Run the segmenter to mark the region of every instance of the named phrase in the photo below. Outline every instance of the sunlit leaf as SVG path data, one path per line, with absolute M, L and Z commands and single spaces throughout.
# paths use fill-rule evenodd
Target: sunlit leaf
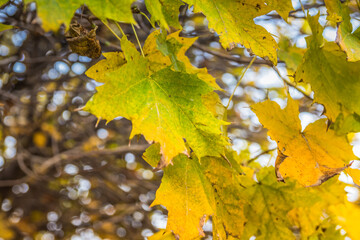
M 179 15 L 179 9 L 182 4 L 183 6 L 183 3 L 179 0 L 145 0 L 145 3 L 148 10 L 152 16 L 152 18 L 156 21 L 160 23 L 160 25 L 167 29 L 171 26 L 177 28 L 181 28 L 181 26 L 178 19 Z
M 343 1 L 325 0 L 326 7 L 329 14 L 328 19 L 334 23 L 338 25 L 337 36 L 336 42 L 340 45 L 341 49 L 346 52 L 348 61 L 352 61 L 352 62 L 360 60 L 360 28 L 356 29 L 353 33 L 353 29 L 350 16 L 350 13 L 347 1 Z
M 224 1 L 216 0 L 212 1 L 202 0 L 186 0 L 187 3 L 194 6 L 194 12 L 202 12 L 207 18 L 209 22 L 209 27 L 215 30 L 220 36 L 220 41 L 224 48 L 234 48 L 238 43 L 249 49 L 255 54 L 261 57 L 268 58 L 276 65 L 277 61 L 277 56 L 276 51 L 278 48 L 277 44 L 269 32 L 268 32 L 262 27 L 255 24 L 253 20 L 254 18 L 265 14 L 273 10 L 278 10 L 281 16 L 285 17 L 292 8 L 291 1 L 284 0 L 280 2 L 271 0 L 267 1 L 256 0 L 254 1 L 236 1 L 228 0 Z
M 206 177 L 202 172 L 198 159 L 189 158 L 183 154 L 173 159 L 174 166 L 170 165 L 164 169 L 164 175 L 160 187 L 156 193 L 156 198 L 152 204 L 152 206 L 160 204 L 166 207 L 168 211 L 167 231 L 172 231 L 182 239 L 193 239 L 198 237 L 204 235 L 202 228 L 203 225 L 209 216 L 213 214 L 213 204 L 212 202 L 214 198 L 210 183 L 207 181 Z
M 184 138 L 191 148 L 200 158 L 204 156 L 218 156 L 222 153 L 227 142 L 220 129 L 223 122 L 215 118 L 203 103 L 202 97 L 215 89 L 208 83 L 197 77 L 197 75 L 172 70 L 171 61 L 168 56 L 164 56 L 161 52 L 154 59 L 154 55 L 150 55 L 144 58 L 128 40 L 123 39 L 122 43 L 126 64 L 121 65 L 124 60 L 116 60 L 114 64 L 107 61 L 101 61 L 90 69 L 90 77 L 106 83 L 97 88 L 97 92 L 84 108 L 98 117 L 109 121 L 117 117 L 122 116 L 132 121 L 133 127 L 131 138 L 137 134 L 143 134 L 148 141 L 154 141 L 160 143 L 164 159 L 162 165 L 170 164 L 171 159 L 180 153 L 185 153 L 189 154 L 185 146 Z M 106 73 L 97 74 L 97 69 L 109 68 Z M 153 37 L 149 41 L 154 42 Z M 109 55 L 115 58 L 117 55 Z M 157 58 L 158 62 L 152 61 Z M 117 56 L 121 58 L 121 53 Z M 108 60 L 113 61 L 113 58 Z
M 51 30 L 55 31 L 58 30 L 61 24 L 65 24 L 67 28 L 68 27 L 73 16 L 76 10 L 84 4 L 89 7 L 92 13 L 97 17 L 101 19 L 112 19 L 117 21 L 131 23 L 135 23 L 135 19 L 134 21 L 131 10 L 131 5 L 134 0 L 110 0 L 106 1 L 106 3 L 101 0 L 71 0 L 67 1 L 59 0 L 36 0 L 37 8 L 37 12 L 42 21 L 42 27 L 47 31 Z M 26 0 L 25 3 L 31 2 L 34 0 Z
M 360 229 L 358 226 L 358 219 L 360 219 L 360 207 L 357 205 L 353 203 L 346 202 L 345 204 L 341 204 L 337 205 L 331 207 L 332 212 L 335 214 L 335 220 L 338 224 L 342 226 L 347 233 L 348 236 L 352 239 L 359 239 L 360 237 Z
M 288 96 L 288 102 L 285 109 L 281 109 L 277 103 L 269 100 L 253 105 L 252 108 L 265 128 L 269 130 L 268 135 L 278 143 L 278 158 L 276 162 L 277 174 L 279 180 L 288 177 L 294 178 L 305 186 L 318 185 L 345 169 L 349 161 L 356 158 L 352 151 L 352 146 L 349 144 L 344 136 L 337 136 L 333 130 L 327 129 L 326 120 L 321 119 L 309 124 L 302 132 L 299 117 L 299 106 L 297 102 Z

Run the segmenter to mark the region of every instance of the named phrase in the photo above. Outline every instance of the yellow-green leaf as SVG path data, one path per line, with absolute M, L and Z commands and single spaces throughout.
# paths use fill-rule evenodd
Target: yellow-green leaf
M 353 28 L 351 22 L 350 13 L 348 5 L 348 1 L 325 0 L 326 7 L 329 15 L 328 18 L 329 20 L 338 25 L 337 36 L 336 42 L 338 43 L 342 50 L 346 52 L 348 61 L 354 62 L 360 60 L 360 28 L 356 29 L 353 33 Z
M 320 186 L 312 188 L 304 188 L 291 180 L 287 181 L 286 183 L 278 182 L 274 176 L 274 167 L 262 168 L 256 176 L 257 182 L 254 182 L 252 186 L 247 186 L 243 193 L 247 200 L 244 207 L 245 215 L 248 220 L 244 230 L 244 233 L 241 239 L 248 239 L 252 236 L 256 236 L 256 239 L 264 239 L 269 240 L 276 239 L 300 239 L 294 236 L 294 227 L 303 227 L 308 229 L 301 232 L 301 239 L 305 239 L 316 230 L 316 224 L 324 220 L 324 212 L 327 212 L 329 206 L 342 202 L 346 193 L 343 190 L 344 184 L 338 182 L 334 179 Z M 296 215 L 298 214 L 312 215 L 310 223 L 306 217 Z
M 213 210 L 211 200 L 214 198 L 210 183 L 207 181 L 206 177 L 202 172 L 198 159 L 193 159 L 181 154 L 173 160 L 174 165 L 170 165 L 164 169 L 164 175 L 160 186 L 156 193 L 156 198 L 152 204 L 152 206 L 160 204 L 166 207 L 168 211 L 167 231 L 172 231 L 182 239 L 193 239 L 204 235 L 202 228 L 203 225 L 209 216 L 213 214 Z
M 137 134 L 143 134 L 148 141 L 160 142 L 163 158 L 162 166 L 169 164 L 172 158 L 181 153 L 189 154 L 185 144 L 184 138 L 189 145 L 199 158 L 206 156 L 218 156 L 224 152 L 224 146 L 228 144 L 221 132 L 222 121 L 215 118 L 209 109 L 203 103 L 202 97 L 215 89 L 208 83 L 200 79 L 194 74 L 189 74 L 185 72 L 173 71 L 171 67 L 171 61 L 167 55 L 157 54 L 157 62 L 153 61 L 152 56 L 142 57 L 134 45 L 124 38 L 121 42 L 127 64 L 123 64 L 122 54 L 109 54 L 110 59 L 101 61 L 91 68 L 89 76 L 106 84 L 97 87 L 97 93 L 89 100 L 84 109 L 92 113 L 98 117 L 109 121 L 121 115 L 133 122 L 133 129 L 130 138 Z M 108 68 L 105 73 L 100 70 Z M 114 60 L 117 56 L 121 60 Z
M 299 117 L 299 104 L 290 97 L 288 97 L 288 103 L 285 109 L 281 109 L 277 103 L 269 100 L 253 105 L 252 108 L 265 128 L 269 129 L 268 135 L 278 143 L 278 158 L 276 164 L 278 178 L 290 177 L 295 179 L 305 186 L 318 185 L 345 169 L 350 160 L 355 159 L 352 149 L 344 136 L 337 136 L 333 130 L 327 128 L 326 119 L 321 119 L 309 124 L 302 132 Z
M 0 32 L 5 30 L 12 29 L 12 26 L 11 25 L 7 25 L 3 24 L 0 23 Z
M 225 239 L 227 235 L 234 236 L 240 236 L 243 230 L 246 219 L 243 213 L 243 206 L 246 202 L 242 197 L 242 191 L 245 185 L 250 185 L 254 182 L 248 177 L 241 177 L 242 171 L 236 158 L 237 154 L 233 151 L 227 150 L 226 154 L 223 158 L 206 157 L 201 159 L 201 165 L 194 154 L 191 159 L 183 155 L 179 156 L 174 159 L 174 165 L 165 168 L 162 183 L 156 194 L 156 199 L 152 205 L 161 204 L 167 207 L 169 214 L 167 230 L 173 230 L 176 234 L 180 235 L 180 239 L 193 239 L 202 235 L 202 231 L 200 225 L 204 224 L 205 219 L 204 215 L 208 216 L 212 214 L 214 237 L 216 239 Z M 144 155 L 144 159 L 153 166 L 160 160 L 158 145 L 153 145 L 147 149 Z M 193 225 L 185 225 L 190 221 Z
M 247 220 L 244 214 L 244 206 L 247 200 L 243 195 L 244 188 L 254 182 L 247 177 L 241 175 L 242 171 L 239 167 L 237 162 L 235 159 L 237 153 L 231 151 L 227 151 L 226 158 L 212 158 L 208 157 L 202 159 L 201 164 L 202 170 L 207 178 L 207 179 L 211 184 L 214 197 L 212 204 L 214 211 L 212 219 L 213 223 L 213 235 L 214 239 L 227 239 L 227 236 L 235 238 L 240 238 L 244 230 Z
M 186 52 L 193 44 L 198 38 L 185 38 L 179 36 L 180 31 L 167 35 L 166 40 L 174 44 L 178 43 L 178 44 L 182 45 L 175 54 L 177 60 L 182 62 L 185 66 L 185 72 L 192 74 L 197 74 L 198 77 L 212 86 L 217 90 L 221 90 L 217 84 L 215 78 L 208 73 L 206 68 L 197 68 L 192 65 L 189 59 L 185 54 Z M 160 34 L 160 31 L 155 31 L 149 35 L 143 47 L 144 54 L 152 63 L 152 70 L 157 71 L 173 64 L 172 59 L 168 57 L 164 59 L 164 54 L 159 50 L 161 42 L 157 41 Z
M 8 2 L 8 0 L 0 0 L 0 7 L 4 5 L 4 4 Z
M 333 43 L 325 43 L 322 36 L 323 28 L 318 22 L 318 16 L 313 17 L 307 17 L 312 30 L 313 35 L 307 38 L 308 49 L 303 59 L 302 63 L 296 71 L 295 81 L 310 83 L 314 94 L 315 101 L 325 106 L 326 114 L 332 122 L 337 121 L 336 128 L 339 133 L 344 133 L 352 131 L 358 131 L 360 128 L 360 105 L 358 100 L 360 93 L 360 62 L 348 62 L 346 59 L 346 54 L 341 50 L 337 44 Z
M 165 27 L 167 30 L 171 26 L 177 28 L 181 28 L 181 26 L 178 19 L 179 17 L 179 9 L 182 4 L 183 6 L 183 3 L 179 0 L 145 0 L 145 2 L 147 9 L 150 13 L 155 21 L 159 22 L 161 26 Z
M 238 43 L 249 49 L 255 54 L 264 58 L 269 58 L 276 66 L 277 60 L 276 50 L 278 49 L 277 44 L 269 32 L 268 32 L 262 27 L 255 24 L 253 20 L 254 18 L 265 14 L 273 10 L 278 10 L 282 16 L 286 16 L 292 8 L 291 1 L 285 0 L 280 2 L 271 0 L 267 1 L 256 0 L 252 1 L 214 0 L 210 1 L 206 0 L 186 0 L 187 3 L 194 6 L 194 12 L 202 12 L 207 18 L 209 22 L 209 27 L 215 30 L 220 36 L 220 41 L 224 48 L 234 48 Z
M 84 4 L 89 7 L 89 8 L 95 16 L 101 19 L 105 19 L 107 18 L 122 22 L 131 23 L 135 23 L 135 19 L 134 21 L 131 10 L 131 5 L 134 0 L 110 0 L 106 1 L 98 0 L 70 0 L 66 1 L 60 0 L 35 0 L 37 7 L 37 12 L 42 22 L 43 29 L 47 31 L 51 30 L 55 31 L 58 30 L 62 23 L 68 27 L 73 16 L 76 10 Z M 25 3 L 31 2 L 34 0 L 26 0 Z
M 302 61 L 302 59 L 306 50 L 302 48 L 299 48 L 295 46 L 292 46 L 289 39 L 283 38 L 282 38 L 279 43 L 280 48 L 278 52 L 279 59 L 285 62 L 287 69 L 291 71 L 291 73 L 294 73 Z

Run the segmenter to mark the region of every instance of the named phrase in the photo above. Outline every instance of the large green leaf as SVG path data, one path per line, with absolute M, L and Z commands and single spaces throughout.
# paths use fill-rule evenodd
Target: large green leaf
M 277 1 L 270 0 L 266 1 L 261 0 L 247 1 L 243 0 L 239 1 L 227 0 L 186 0 L 187 3 L 194 6 L 194 12 L 202 12 L 207 18 L 209 22 L 209 28 L 213 28 L 220 36 L 220 41 L 225 48 L 234 48 L 238 43 L 249 49 L 255 54 L 261 57 L 268 58 L 276 65 L 277 61 L 276 51 L 278 48 L 277 44 L 269 32 L 268 32 L 262 27 L 254 23 L 253 19 L 257 17 L 265 14 L 273 10 L 278 10 L 281 16 L 285 17 L 292 8 L 291 1 L 287 0 Z
M 95 16 L 101 19 L 112 19 L 117 21 L 131 23 L 135 23 L 135 19 L 134 21 L 131 10 L 131 5 L 134 0 L 109 0 L 105 1 L 99 0 L 70 0 L 66 1 L 60 0 L 35 0 L 37 6 L 37 10 L 38 14 L 42 21 L 42 26 L 46 31 L 51 30 L 55 31 L 59 28 L 61 24 L 65 24 L 68 27 L 73 16 L 76 10 L 82 6 L 83 4 L 87 5 L 92 12 Z M 25 2 L 31 2 L 34 0 L 25 0 Z
M 162 164 L 167 165 L 171 159 L 180 153 L 189 154 L 185 144 L 184 138 L 191 148 L 200 158 L 204 156 L 218 156 L 224 152 L 224 146 L 228 144 L 220 129 L 223 122 L 215 118 L 210 109 L 205 106 L 203 97 L 212 92 L 215 88 L 209 83 L 201 79 L 195 74 L 173 70 L 169 57 L 157 53 L 156 63 L 152 61 L 153 55 L 149 54 L 146 58 L 141 56 L 134 45 L 124 38 L 121 42 L 125 60 L 122 60 L 122 54 L 117 54 L 120 60 L 116 60 L 116 54 L 110 54 L 111 58 L 101 61 L 90 69 L 88 76 L 106 84 L 97 88 L 97 92 L 86 104 L 85 109 L 98 117 L 109 121 L 117 117 L 122 116 L 132 121 L 133 129 L 130 138 L 137 134 L 143 134 L 148 141 L 154 141 L 160 143 L 164 160 Z M 106 73 L 102 72 L 107 67 Z M 126 59 L 126 64 L 123 63 Z
M 326 114 L 333 123 L 337 119 L 337 129 L 339 133 L 345 133 L 351 131 L 360 131 L 360 120 L 359 122 L 360 108 L 359 100 L 360 92 L 360 62 L 347 62 L 346 55 L 335 43 L 325 43 L 322 36 L 323 28 L 318 22 L 318 16 L 308 18 L 313 34 L 307 38 L 308 49 L 303 59 L 302 63 L 296 71 L 295 81 L 310 83 L 314 93 L 315 101 L 324 105 Z

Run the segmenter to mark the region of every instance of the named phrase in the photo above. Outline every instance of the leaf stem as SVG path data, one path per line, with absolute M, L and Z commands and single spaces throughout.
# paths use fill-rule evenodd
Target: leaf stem
M 117 23 L 119 22 L 114 21 L 115 24 L 120 31 L 123 37 L 124 35 L 126 38 L 126 36 L 123 30 L 119 24 Z
M 140 14 L 144 16 L 153 28 L 156 29 L 156 28 L 146 14 L 140 11 Z
M 252 60 L 250 62 L 246 68 L 243 72 L 239 80 L 232 93 L 230 97 L 227 106 L 226 104 L 226 108 L 227 110 L 233 97 L 237 88 L 240 84 L 242 79 L 247 71 L 252 65 L 256 58 L 256 56 L 254 56 Z
M 111 32 L 120 42 L 121 40 L 121 38 L 112 30 L 107 21 L 108 20 L 101 20 L 102 22 Z
M 142 47 L 136 32 L 133 24 L 131 24 L 133 31 L 139 46 L 142 56 L 145 57 L 144 53 L 142 49 Z
M 313 101 L 314 99 L 304 91 L 298 87 L 294 84 L 290 82 L 285 78 L 281 75 L 277 67 L 273 66 L 274 71 L 277 73 L 279 77 L 283 80 L 284 84 L 285 84 L 294 88 L 301 93 L 307 98 L 308 98 L 308 99 Z
M 302 0 L 299 0 L 299 2 L 301 6 L 302 11 L 304 14 L 306 18 L 306 14 L 304 6 L 301 1 Z

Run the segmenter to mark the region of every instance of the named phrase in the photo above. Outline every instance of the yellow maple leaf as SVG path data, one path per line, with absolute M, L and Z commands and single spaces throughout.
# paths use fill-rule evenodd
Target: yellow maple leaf
M 261 57 L 267 58 L 276 65 L 277 61 L 276 51 L 278 47 L 276 42 L 269 32 L 265 30 L 265 28 L 254 23 L 253 19 L 257 17 L 265 14 L 273 10 L 277 10 L 282 17 L 287 17 L 288 13 L 293 9 L 291 2 L 287 0 L 277 1 L 270 0 L 266 1 L 260 0 L 245 1 L 219 0 L 208 1 L 204 0 L 185 0 L 190 5 L 194 5 L 194 12 L 202 12 L 207 18 L 209 22 L 209 27 L 215 30 L 220 36 L 220 42 L 224 48 L 234 48 L 238 43 L 249 49 L 255 54 Z
M 333 130 L 327 129 L 326 120 L 322 119 L 316 121 L 308 125 L 304 131 L 301 130 L 301 124 L 298 117 L 299 113 L 299 104 L 289 96 L 287 105 L 285 109 L 281 109 L 277 103 L 269 100 L 253 105 L 252 108 L 265 128 L 269 130 L 268 135 L 278 143 L 278 157 L 276 163 L 276 170 L 279 181 L 286 177 L 291 177 L 297 180 L 303 185 L 307 186 L 318 185 L 347 168 L 349 161 L 356 158 L 352 151 L 352 147 L 347 141 L 345 137 L 336 135 Z

